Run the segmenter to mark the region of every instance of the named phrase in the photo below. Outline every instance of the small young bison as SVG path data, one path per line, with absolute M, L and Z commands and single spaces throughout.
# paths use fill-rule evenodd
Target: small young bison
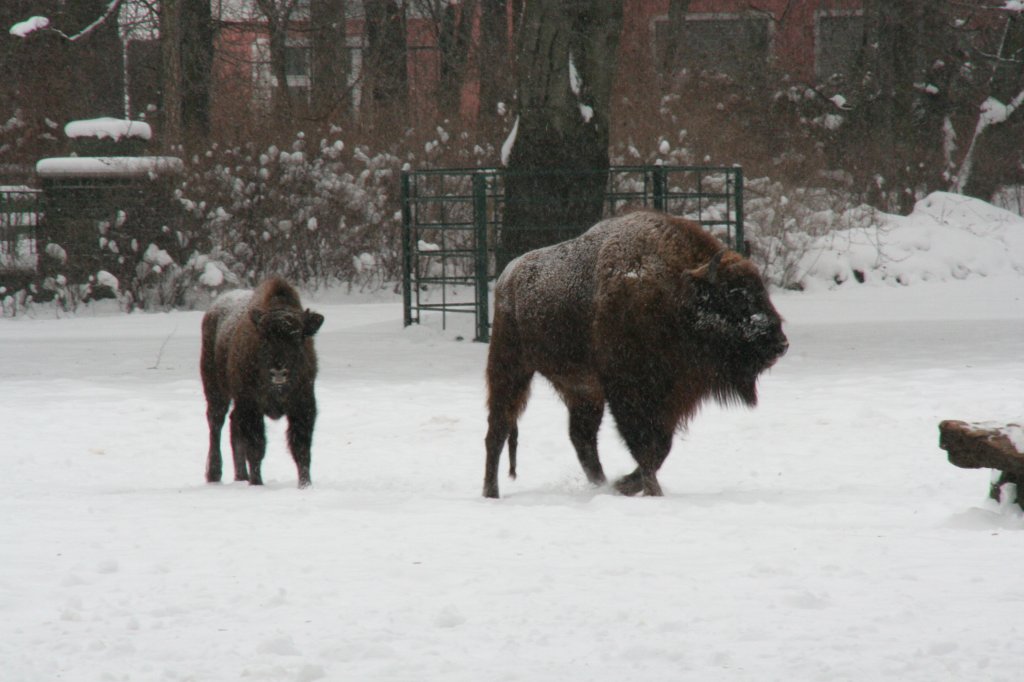
M 607 402 L 622 437 L 639 467 L 615 484 L 622 494 L 662 495 L 656 474 L 670 450 L 675 430 L 684 427 L 705 399 L 756 405 L 756 378 L 786 352 L 789 343 L 755 266 L 691 221 L 644 210 L 600 222 L 578 238 L 524 254 L 506 267 L 496 285 L 494 319 L 487 366 L 489 420 L 486 438 L 485 497 L 498 497 L 497 469 L 504 444 L 509 441 L 510 476 L 515 477 L 518 419 L 526 404 L 532 377 L 538 372 L 551 382 L 569 409 L 569 435 L 585 474 L 593 484 L 604 484 L 605 477 L 597 452 L 597 436 Z
M 254 291 L 233 291 L 219 297 L 203 317 L 200 367 L 207 408 L 209 443 L 206 476 L 208 482 L 220 482 L 222 474 L 221 432 L 230 404 L 234 402 L 230 420 L 230 435 L 236 480 L 262 485 L 261 466 L 266 447 L 264 415 L 273 419 L 288 416 L 288 444 L 297 467 L 299 488 L 310 485 L 311 440 L 317 412 L 314 390 L 317 364 L 312 338 L 324 321 L 323 315 L 302 309 L 297 291 L 281 278 L 270 278 Z

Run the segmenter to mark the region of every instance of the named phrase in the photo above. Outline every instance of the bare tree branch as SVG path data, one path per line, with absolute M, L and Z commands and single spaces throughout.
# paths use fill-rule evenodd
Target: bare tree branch
M 103 14 L 90 24 L 77 33 L 69 35 L 60 30 L 49 25 L 30 31 L 18 37 L 26 38 L 31 35 L 37 33 L 45 33 L 54 34 L 69 42 L 76 42 L 88 36 L 112 17 L 116 15 L 123 0 L 111 0 Z

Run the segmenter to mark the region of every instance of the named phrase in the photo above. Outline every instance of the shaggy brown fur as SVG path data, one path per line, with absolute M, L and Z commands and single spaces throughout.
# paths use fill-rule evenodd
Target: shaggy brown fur
M 532 376 L 538 372 L 551 382 L 569 409 L 569 434 L 585 474 L 594 485 L 606 482 L 597 451 L 597 436 L 606 402 L 638 468 L 615 484 L 622 494 L 661 495 L 656 473 L 669 452 L 675 430 L 684 427 L 705 399 L 756 405 L 756 378 L 786 352 L 788 343 L 756 267 L 693 222 L 648 210 L 602 221 L 576 239 L 527 253 L 507 266 L 495 290 L 495 313 L 487 367 L 489 420 L 484 496 L 498 497 L 497 470 L 504 442 L 509 441 L 510 475 L 515 476 L 518 418 L 526 406 Z
M 288 444 L 297 467 L 299 487 L 309 486 L 312 434 L 317 412 L 314 391 L 317 363 L 312 337 L 323 323 L 323 315 L 302 308 L 296 291 L 280 277 L 264 281 L 254 292 L 243 291 L 231 292 L 217 299 L 203 318 L 200 367 L 206 401 L 210 440 L 206 473 L 207 482 L 219 482 L 222 474 L 221 432 L 230 404 L 234 403 L 230 419 L 230 434 L 236 480 L 247 480 L 253 485 L 262 485 L 260 470 L 266 447 L 264 415 L 273 419 L 288 416 Z

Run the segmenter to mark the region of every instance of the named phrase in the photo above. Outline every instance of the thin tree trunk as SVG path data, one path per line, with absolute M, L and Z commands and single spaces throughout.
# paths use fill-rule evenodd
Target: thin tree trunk
M 277 84 L 272 93 L 271 104 L 273 119 L 278 126 L 286 126 L 292 119 L 292 107 L 291 94 L 288 87 L 286 54 L 288 37 L 293 10 L 298 0 L 256 0 L 257 5 L 267 22 L 268 42 L 271 73 Z
M 480 13 L 481 37 L 478 54 L 480 89 L 480 108 L 478 119 L 483 130 L 488 131 L 495 129 L 499 121 L 498 102 L 510 103 L 513 89 L 511 75 L 510 57 L 511 49 L 508 30 L 509 9 L 507 0 L 480 0 Z
M 460 4 L 450 3 L 444 7 L 441 19 L 438 43 L 440 58 L 440 74 L 437 99 L 439 111 L 442 117 L 455 120 L 460 113 L 461 97 L 468 61 L 471 38 L 473 18 L 476 10 L 476 0 L 469 0 Z
M 348 51 L 346 44 L 346 0 L 311 0 L 312 50 L 311 79 L 311 103 L 313 117 L 322 124 L 337 119 L 345 109 L 347 99 L 347 77 L 350 70 Z
M 680 43 L 685 37 L 686 19 L 692 0 L 669 0 L 668 15 L 668 24 L 667 28 L 668 34 L 660 66 L 660 73 L 670 84 L 675 75 L 683 65 L 680 62 Z
M 161 139 L 164 148 L 169 150 L 181 144 L 182 140 L 182 94 L 183 90 L 182 79 L 182 0 L 163 0 L 159 19 L 160 23 L 162 91 L 161 101 L 162 119 Z
M 1009 13 L 1002 41 L 993 69 L 988 98 L 981 108 L 974 133 L 959 170 L 953 187 L 954 191 L 990 201 L 1000 184 L 1015 173 L 1016 156 L 1006 154 L 1006 149 L 1015 147 L 1017 140 L 1013 139 L 1009 120 L 1024 98 L 1024 19 L 1018 13 Z
M 367 43 L 364 62 L 364 92 L 362 104 L 367 123 L 378 132 L 386 133 L 401 127 L 407 119 L 408 86 L 406 29 L 404 5 L 400 6 L 393 0 L 364 0 Z
M 191 144 L 203 144 L 210 135 L 210 91 L 212 79 L 213 47 L 214 28 L 211 11 L 210 0 L 178 0 L 181 4 L 182 45 L 181 49 L 182 71 L 182 126 L 185 137 Z
M 122 54 L 117 15 L 111 0 L 80 0 L 75 3 L 68 3 L 65 18 L 68 23 L 65 32 L 72 35 L 71 41 L 75 44 L 69 51 L 73 60 L 72 64 L 73 90 L 79 111 L 76 115 L 86 117 L 107 116 L 120 117 L 123 113 L 123 98 L 124 84 L 122 63 L 118 56 Z

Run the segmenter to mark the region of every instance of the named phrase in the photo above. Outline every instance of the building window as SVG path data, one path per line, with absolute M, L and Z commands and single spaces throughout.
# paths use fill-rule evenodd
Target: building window
M 306 40 L 289 39 L 285 49 L 285 73 L 290 94 L 294 101 L 308 101 L 311 81 L 311 48 Z M 269 103 L 271 90 L 279 85 L 273 73 L 270 56 L 269 40 L 260 37 L 253 45 L 253 57 L 255 96 L 257 104 L 266 107 Z
M 285 50 L 285 69 L 289 87 L 308 86 L 310 81 L 310 49 L 308 45 L 292 43 L 289 43 Z
M 657 64 L 662 62 L 671 40 L 676 42 L 676 61 L 672 70 L 704 71 L 725 74 L 737 80 L 763 75 L 766 71 L 770 55 L 771 25 L 768 17 L 757 15 L 695 13 L 687 15 L 681 35 L 673 37 L 671 27 L 666 17 L 656 18 L 654 29 Z
M 849 76 L 855 64 L 862 44 L 865 27 L 863 13 L 859 11 L 840 12 L 821 12 L 816 15 L 815 36 L 815 76 L 820 81 L 825 81 L 834 76 L 844 77 Z

